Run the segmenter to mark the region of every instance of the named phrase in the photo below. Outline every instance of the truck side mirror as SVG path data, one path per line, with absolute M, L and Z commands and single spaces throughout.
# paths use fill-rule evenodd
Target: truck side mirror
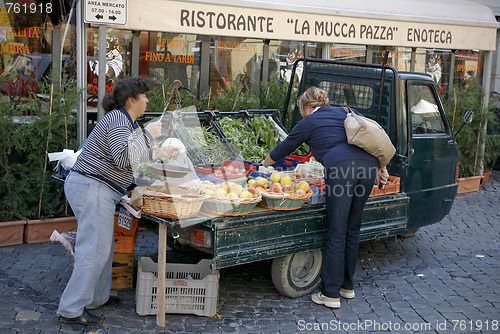
M 474 112 L 470 110 L 468 110 L 464 115 L 463 119 L 465 124 L 468 124 L 472 122 L 474 118 Z
M 464 114 L 463 121 L 464 121 L 462 125 L 456 133 L 455 132 L 454 138 L 456 138 L 456 137 L 461 130 L 465 124 L 469 124 L 473 121 L 474 117 L 474 112 L 470 110 L 469 110 Z

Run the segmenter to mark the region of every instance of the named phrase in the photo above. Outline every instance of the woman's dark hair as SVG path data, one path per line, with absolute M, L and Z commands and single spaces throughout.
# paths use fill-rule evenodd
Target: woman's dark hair
M 125 105 L 129 97 L 137 98 L 139 94 L 148 92 L 151 88 L 149 81 L 140 77 L 136 76 L 134 77 L 124 78 L 117 83 L 114 87 L 112 95 L 109 93 L 104 96 L 102 103 L 104 110 L 109 111 L 121 107 Z

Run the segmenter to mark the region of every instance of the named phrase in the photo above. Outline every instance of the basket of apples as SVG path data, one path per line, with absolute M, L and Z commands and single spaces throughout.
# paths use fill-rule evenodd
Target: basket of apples
M 208 181 L 203 181 L 200 186 L 204 194 L 208 196 L 202 206 L 202 211 L 213 214 L 228 216 L 241 216 L 250 213 L 261 199 L 260 193 L 254 188 L 243 187 L 242 185 L 230 181 L 226 181 L 218 184 Z
M 308 183 L 303 180 L 298 182 L 294 182 L 291 176 L 276 172 L 271 174 L 269 187 L 262 192 L 261 190 L 262 200 L 258 205 L 265 208 L 276 210 L 294 210 L 300 208 L 313 194 Z

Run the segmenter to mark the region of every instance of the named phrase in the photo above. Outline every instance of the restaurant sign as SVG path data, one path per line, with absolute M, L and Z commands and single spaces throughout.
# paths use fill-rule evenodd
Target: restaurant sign
M 133 30 L 163 31 L 196 34 L 282 40 L 290 40 L 371 45 L 418 47 L 434 48 L 495 50 L 496 29 L 489 27 L 450 25 L 404 21 L 371 19 L 287 11 L 270 10 L 189 2 L 157 0 L 130 1 L 128 11 L 132 13 L 125 28 Z

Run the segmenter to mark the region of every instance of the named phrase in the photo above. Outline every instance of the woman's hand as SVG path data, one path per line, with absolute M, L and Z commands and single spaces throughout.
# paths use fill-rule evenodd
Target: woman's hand
M 382 185 L 382 188 L 384 188 L 387 180 L 389 179 L 389 174 L 386 168 L 387 167 L 383 167 L 378 169 L 376 180 L 377 184 Z
M 154 138 L 160 137 L 162 128 L 162 124 L 160 121 L 156 121 L 150 123 L 145 126 L 145 130 Z
M 268 155 L 265 160 L 264 160 L 260 163 L 265 167 L 267 167 L 275 163 L 275 161 L 271 159 L 270 155 Z

